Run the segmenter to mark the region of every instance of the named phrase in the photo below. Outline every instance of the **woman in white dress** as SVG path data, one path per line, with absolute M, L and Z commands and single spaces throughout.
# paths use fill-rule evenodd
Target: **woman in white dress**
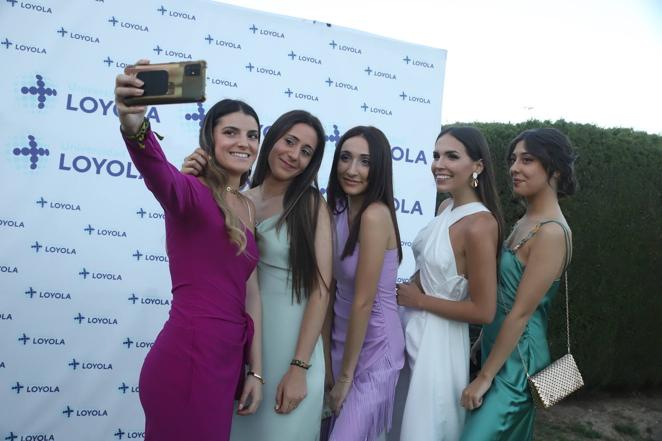
M 438 214 L 417 236 L 412 245 L 416 263 L 416 272 L 408 284 L 399 285 L 397 291 L 398 303 L 404 307 L 402 313 L 410 377 L 399 439 L 403 441 L 458 441 L 464 424 L 465 412 L 460 403 L 460 397 L 469 380 L 469 346 L 468 323 L 484 324 L 492 321 L 496 309 L 497 266 L 498 246 L 502 239 L 502 221 L 488 145 L 480 131 L 470 127 L 451 127 L 443 130 L 436 140 L 431 168 L 438 191 L 451 195 L 439 207 Z

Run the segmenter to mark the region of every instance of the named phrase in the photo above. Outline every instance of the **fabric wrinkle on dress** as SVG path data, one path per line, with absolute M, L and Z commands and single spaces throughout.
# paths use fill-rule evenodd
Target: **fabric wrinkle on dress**
M 141 149 L 136 141 L 125 140 L 131 158 L 143 177 L 146 185 L 164 209 L 167 252 L 172 285 L 172 303 L 168 318 L 144 361 L 139 380 L 139 395 L 146 417 L 145 436 L 146 441 L 179 441 L 189 439 L 199 441 L 227 441 L 229 437 L 235 395 L 243 379 L 243 367 L 252 341 L 253 323 L 245 308 L 246 283 L 257 263 L 258 251 L 252 233 L 246 229 L 246 252 L 237 256 L 237 247 L 230 242 L 223 215 L 210 190 L 195 177 L 184 175 L 168 162 L 154 135 L 150 130 Z
M 426 311 L 402 307 L 401 314 L 405 333 L 406 349 L 410 375 L 400 435 L 401 441 L 458 441 L 464 424 L 465 412 L 459 403 L 462 392 L 469 380 L 469 361 L 470 343 L 467 323 L 450 320 Z M 455 207 L 452 200 L 449 205 L 425 227 L 421 230 L 412 243 L 412 248 L 421 285 L 426 294 L 447 300 L 462 301 L 468 297 L 468 280 L 458 273 L 449 233 L 450 227 L 464 217 L 489 210 L 481 202 L 474 202 Z
M 404 362 L 404 339 L 399 320 L 395 295 L 395 287 L 399 265 L 398 248 L 386 251 L 374 301 L 365 336 L 354 375 L 353 382 L 338 417 L 333 418 L 329 441 L 372 441 L 390 429 L 395 395 L 395 389 L 399 374 Z M 340 260 L 349 235 L 348 212 L 346 208 L 342 213 L 335 215 L 334 276 L 336 283 L 336 291 L 331 353 L 334 378 L 339 378 L 341 371 L 344 351 L 354 294 L 359 251 L 358 243 L 352 255 Z
M 477 409 L 468 413 L 465 429 L 462 437 L 462 441 L 486 441 L 490 440 L 509 441 L 524 441 L 533 440 L 535 416 L 535 409 L 528 385 L 526 373 L 523 366 L 523 360 L 531 376 L 548 365 L 551 361 L 547 337 L 548 322 L 553 300 L 559 290 L 560 279 L 554 281 L 531 316 L 518 342 L 519 351 L 515 348 L 495 377 L 490 388 L 483 398 L 483 404 Z M 504 244 L 501 252 L 496 316 L 493 322 L 483 327 L 483 335 L 481 344 L 482 364 L 486 361 L 505 319 L 512 308 L 525 267 L 518 258 L 515 250 L 509 248 Z M 538 226 L 516 246 L 517 249 L 536 234 Z M 569 237 L 565 226 L 555 221 L 550 221 L 560 224 L 567 238 Z
M 258 265 L 258 277 L 262 299 L 263 369 L 262 375 L 265 381 L 263 388 L 263 400 L 255 414 L 246 416 L 234 415 L 231 439 L 235 441 L 281 441 L 285 440 L 314 441 L 319 440 L 324 388 L 325 366 L 321 336 L 317 341 L 309 362 L 312 366 L 306 371 L 307 387 L 307 396 L 290 414 L 277 414 L 274 409 L 277 386 L 290 367 L 290 362 L 294 356 L 307 301 L 303 298 L 301 303 L 297 303 L 292 290 L 289 260 L 289 243 L 286 224 L 280 228 L 276 226 L 280 213 L 260 221 L 256 228 L 256 236 L 260 254 Z

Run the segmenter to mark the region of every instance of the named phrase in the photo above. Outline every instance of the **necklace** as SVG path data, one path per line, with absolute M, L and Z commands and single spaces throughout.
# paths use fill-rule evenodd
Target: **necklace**
M 228 185 L 225 189 L 227 191 L 225 192 L 231 193 L 237 195 L 239 194 L 239 191 L 236 189 Z

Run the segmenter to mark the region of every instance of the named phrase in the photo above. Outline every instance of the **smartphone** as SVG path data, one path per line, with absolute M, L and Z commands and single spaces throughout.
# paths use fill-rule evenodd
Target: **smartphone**
M 144 83 L 142 87 L 145 91 L 142 96 L 125 98 L 125 104 L 130 105 L 148 105 L 182 103 L 201 102 L 205 101 L 206 67 L 206 60 L 138 65 L 133 65 L 126 68 L 127 73 L 136 75 Z

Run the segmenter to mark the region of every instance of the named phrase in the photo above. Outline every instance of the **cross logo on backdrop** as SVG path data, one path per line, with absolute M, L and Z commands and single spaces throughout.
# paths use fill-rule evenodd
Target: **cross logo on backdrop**
M 13 149 L 13 154 L 17 156 L 29 156 L 31 163 L 29 168 L 33 170 L 37 168 L 37 163 L 40 156 L 49 156 L 49 151 L 47 148 L 37 147 L 38 145 L 36 141 L 34 136 L 30 135 L 28 136 L 29 142 L 29 147 L 24 147 L 20 148 L 18 147 Z
M 335 123 L 333 126 L 334 130 L 332 135 L 325 135 L 325 139 L 327 142 L 331 142 L 336 143 L 339 141 L 340 137 L 340 132 L 337 125 Z
M 22 385 L 18 382 L 17 381 L 16 385 L 11 387 L 12 390 L 16 390 L 16 393 L 19 394 L 22 388 L 26 387 Z
M 46 96 L 57 96 L 57 91 L 52 88 L 46 88 L 44 80 L 42 75 L 37 74 L 35 76 L 37 80 L 36 86 L 23 86 L 21 89 L 21 93 L 24 94 L 37 95 L 38 105 L 39 110 L 45 107 Z
M 190 120 L 195 121 L 199 121 L 199 126 L 202 127 L 204 119 L 206 113 L 204 108 L 202 104 L 198 102 L 197 107 L 197 113 L 187 113 L 185 114 L 185 118 L 188 122 Z

